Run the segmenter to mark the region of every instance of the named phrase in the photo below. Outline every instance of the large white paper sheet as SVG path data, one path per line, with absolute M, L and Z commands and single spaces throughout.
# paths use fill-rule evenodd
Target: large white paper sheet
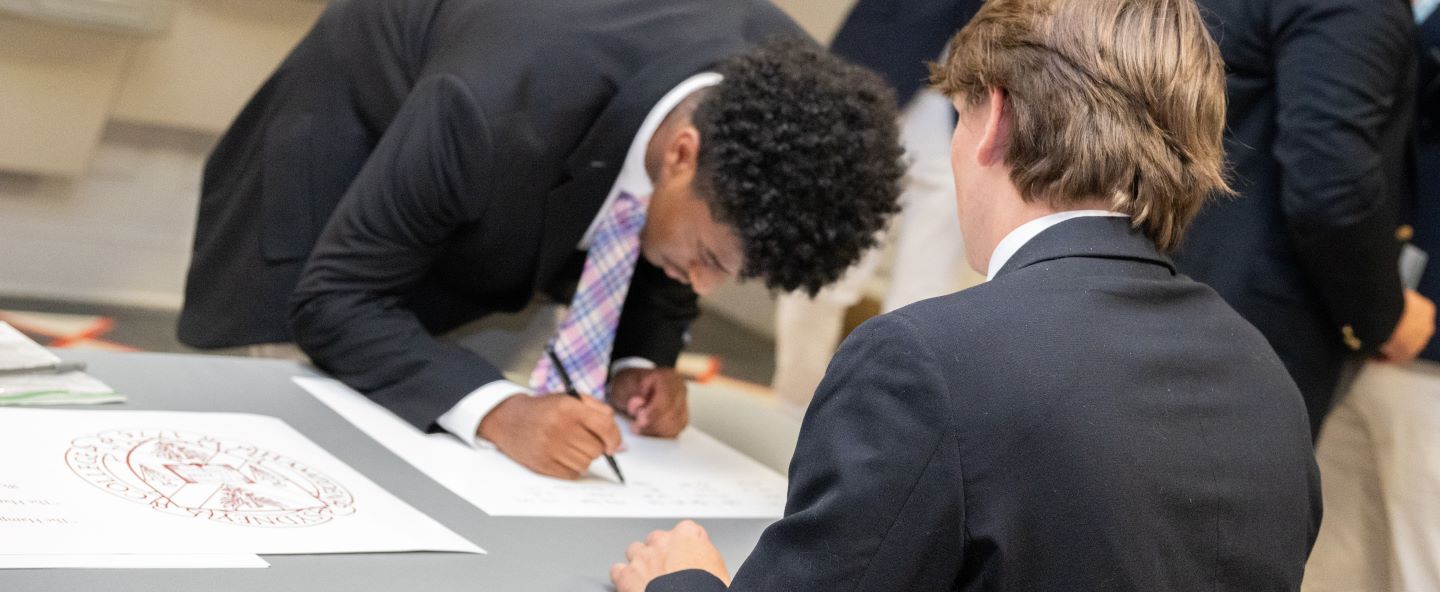
M 294 381 L 373 438 L 440 483 L 489 514 L 500 516 L 715 518 L 779 518 L 783 512 L 786 489 L 784 477 L 694 428 L 687 428 L 676 440 L 658 439 L 625 434 L 626 450 L 615 456 L 629 484 L 619 484 L 604 459 L 597 459 L 586 477 L 573 482 L 536 475 L 495 450 L 478 450 L 447 434 L 425 434 L 357 392 L 334 380 L 298 377 Z
M 229 568 L 267 568 L 270 564 L 256 555 L 236 554 L 214 555 L 156 555 L 104 554 L 100 555 L 0 555 L 0 569 L 206 569 Z
M 122 411 L 0 409 L 0 555 L 131 554 L 294 554 L 423 551 L 483 552 L 479 548 L 390 494 L 276 418 L 249 414 Z

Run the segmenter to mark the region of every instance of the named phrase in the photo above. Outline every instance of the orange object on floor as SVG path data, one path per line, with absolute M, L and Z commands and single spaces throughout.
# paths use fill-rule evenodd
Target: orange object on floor
M 0 310 L 0 320 L 8 323 L 23 333 L 52 348 L 73 348 L 102 349 L 112 351 L 138 351 L 128 346 L 99 339 L 114 328 L 114 320 L 105 316 L 47 313 L 24 311 Z

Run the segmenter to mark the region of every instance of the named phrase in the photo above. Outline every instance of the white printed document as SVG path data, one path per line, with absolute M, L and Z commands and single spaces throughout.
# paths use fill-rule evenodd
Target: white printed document
M 721 518 L 781 518 L 786 492 L 786 478 L 692 427 L 673 440 L 642 437 L 624 431 L 625 450 L 615 456 L 628 484 L 620 484 L 602 457 L 592 465 L 587 476 L 575 482 L 535 474 L 496 450 L 478 450 L 447 434 L 425 434 L 344 384 L 334 380 L 296 377 L 295 382 L 373 438 L 441 484 L 489 514 L 497 516 Z
M 17 556 L 108 555 L 302 554 L 423 551 L 483 553 L 478 547 L 379 487 L 277 418 L 247 414 L 138 411 L 0 409 L 0 535 L 0 563 L 14 565 Z

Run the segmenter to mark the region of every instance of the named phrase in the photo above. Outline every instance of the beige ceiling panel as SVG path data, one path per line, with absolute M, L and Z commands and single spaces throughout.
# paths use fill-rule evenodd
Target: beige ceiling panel
M 53 25 L 12 17 L 0 16 L 0 170 L 60 176 L 74 176 L 83 172 L 97 143 L 128 55 L 135 41 L 129 37 Z
M 116 120 L 210 132 L 222 132 L 267 77 L 316 21 L 325 4 L 301 0 L 184 0 L 177 11 L 173 25 L 166 33 L 141 41 L 124 79 L 112 113 Z

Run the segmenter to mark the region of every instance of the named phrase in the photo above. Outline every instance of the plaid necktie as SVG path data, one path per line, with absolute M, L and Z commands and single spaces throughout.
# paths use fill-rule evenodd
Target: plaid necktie
M 577 390 L 603 399 L 616 329 L 640 251 L 640 233 L 646 218 L 649 196 L 641 198 L 622 191 L 604 214 L 593 238 L 571 306 L 550 343 L 568 372 Z M 531 376 L 531 386 L 542 393 L 562 392 L 564 387 L 548 356 L 543 356 Z

